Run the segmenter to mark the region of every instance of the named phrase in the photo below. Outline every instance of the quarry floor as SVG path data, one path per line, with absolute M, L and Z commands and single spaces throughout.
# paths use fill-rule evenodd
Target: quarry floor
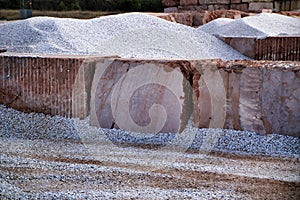
M 116 146 L 112 144 L 103 142 L 100 146 L 95 146 L 94 142 L 84 144 L 79 141 L 71 140 L 9 138 L 1 137 L 0 142 L 0 189 L 1 199 L 32 198 L 84 199 L 108 199 L 193 199 L 299 199 L 300 193 L 300 163 L 299 159 L 289 158 L 253 156 L 213 153 L 206 154 L 197 152 L 180 153 L 172 152 L 163 152 L 158 150 Z M 97 149 L 97 153 L 92 149 Z

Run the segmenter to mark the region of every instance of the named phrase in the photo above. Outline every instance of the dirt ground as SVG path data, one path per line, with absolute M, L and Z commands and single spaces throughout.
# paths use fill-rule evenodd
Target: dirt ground
M 0 138 L 1 157 L 0 162 L 0 195 L 1 199 L 29 197 L 45 197 L 45 195 L 54 194 L 59 198 L 61 194 L 67 195 L 67 199 L 72 197 L 81 198 L 89 194 L 88 198 L 143 199 L 180 199 L 184 198 L 191 199 L 300 199 L 300 173 L 298 159 L 235 155 L 216 153 L 205 154 L 195 153 L 180 153 L 155 151 L 148 149 L 125 147 L 118 147 L 104 141 L 102 145 L 87 144 L 83 145 L 80 141 L 60 140 L 35 140 L 11 138 Z

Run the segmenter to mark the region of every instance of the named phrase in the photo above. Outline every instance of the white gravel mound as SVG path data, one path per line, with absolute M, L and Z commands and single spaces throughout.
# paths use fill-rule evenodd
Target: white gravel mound
M 217 19 L 210 22 L 198 28 L 199 31 L 203 31 L 209 33 L 213 35 L 218 35 L 228 37 L 249 37 L 262 38 L 270 36 L 274 36 L 287 35 L 291 36 L 294 35 L 300 35 L 300 19 L 295 18 L 277 14 L 266 13 L 262 13 L 254 16 L 245 17 L 240 19 L 230 21 L 230 20 Z
M 226 18 L 218 18 L 216 19 L 215 19 L 199 27 L 198 30 L 200 30 L 207 33 L 215 33 L 217 29 L 218 30 L 221 29 L 219 28 L 234 21 L 234 19 Z
M 208 34 L 190 27 L 166 21 L 157 17 L 139 13 L 130 13 L 111 16 L 102 17 L 89 20 L 66 19 L 47 17 L 37 17 L 11 23 L 0 25 L 0 46 L 6 47 L 8 52 L 29 53 L 54 54 L 71 54 L 107 56 L 116 55 L 126 58 L 132 57 L 137 58 L 202 59 L 220 58 L 225 60 L 242 59 L 247 59 L 247 58 L 218 39 Z

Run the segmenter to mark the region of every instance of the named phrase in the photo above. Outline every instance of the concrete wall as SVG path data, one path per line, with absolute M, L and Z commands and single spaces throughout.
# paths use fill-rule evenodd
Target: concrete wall
M 284 61 L 235 61 L 207 60 L 190 61 L 184 60 L 133 60 L 110 58 L 84 57 L 0 55 L 0 103 L 25 112 L 41 112 L 47 114 L 82 118 L 91 115 L 93 125 L 109 128 L 121 128 L 132 131 L 153 132 L 180 132 L 186 125 L 189 118 L 193 115 L 193 126 L 202 128 L 207 127 L 254 131 L 262 134 L 275 133 L 289 135 L 300 136 L 300 62 Z

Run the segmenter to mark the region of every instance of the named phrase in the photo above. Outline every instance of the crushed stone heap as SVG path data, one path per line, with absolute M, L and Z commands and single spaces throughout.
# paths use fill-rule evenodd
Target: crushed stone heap
M 46 17 L 36 17 L 25 20 L 8 23 L 0 25 L 0 45 L 6 48 L 7 52 L 49 54 L 97 55 L 98 56 L 106 56 L 117 55 L 124 58 L 138 58 L 183 59 L 208 59 L 219 58 L 224 60 L 247 59 L 247 58 L 223 42 L 211 35 L 193 28 L 179 24 L 173 23 L 150 15 L 138 13 L 129 13 L 103 17 L 87 20 L 69 19 Z

